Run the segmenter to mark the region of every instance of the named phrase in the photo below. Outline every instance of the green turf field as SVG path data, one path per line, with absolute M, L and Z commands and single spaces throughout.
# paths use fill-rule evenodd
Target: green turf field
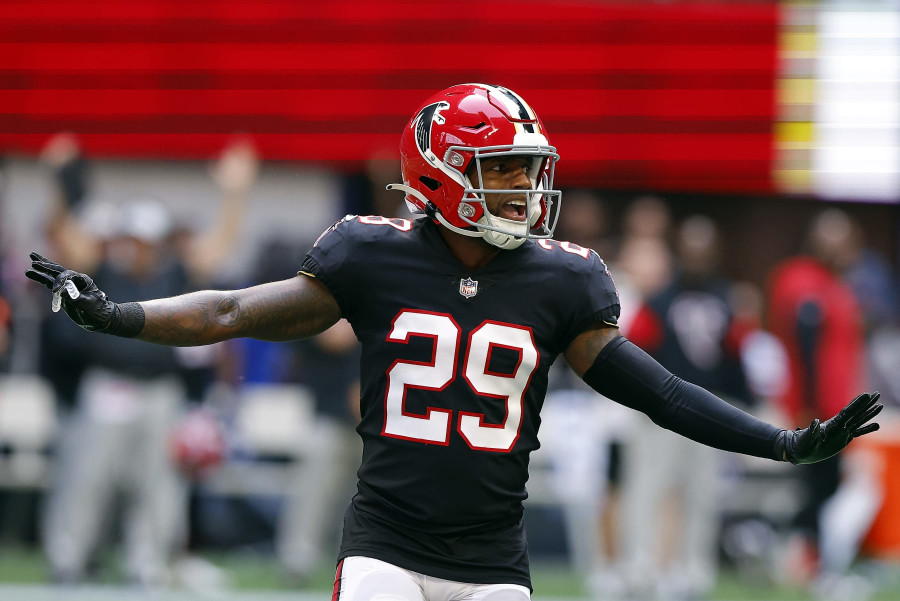
M 218 568 L 226 583 L 224 587 L 205 594 L 176 587 L 171 593 L 152 595 L 155 601 L 176 601 L 212 598 L 228 601 L 280 601 L 290 599 L 297 601 L 328 601 L 334 572 L 326 564 L 308 581 L 301 583 L 290 582 L 281 574 L 271 556 L 258 553 L 205 554 L 204 563 Z M 105 567 L 97 573 L 97 585 L 74 591 L 63 591 L 47 585 L 45 560 L 39 550 L 18 548 L 0 548 L 0 601 L 37 601 L 45 599 L 92 601 L 147 599 L 142 594 L 119 584 L 121 573 L 114 558 L 108 557 L 102 562 Z M 714 601 L 812 601 L 816 598 L 803 590 L 784 587 L 753 585 L 743 582 L 734 573 L 722 572 L 716 590 L 710 599 Z M 565 564 L 537 562 L 532 565 L 535 600 L 569 600 L 589 598 L 581 582 Z M 877 591 L 869 599 L 873 601 L 900 601 L 900 566 L 870 566 L 860 571 Z

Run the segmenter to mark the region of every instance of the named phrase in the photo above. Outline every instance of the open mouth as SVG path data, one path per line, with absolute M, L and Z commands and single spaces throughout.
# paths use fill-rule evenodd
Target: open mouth
M 500 212 L 500 217 L 516 221 L 524 221 L 526 217 L 526 202 L 523 200 L 510 200 L 501 205 Z

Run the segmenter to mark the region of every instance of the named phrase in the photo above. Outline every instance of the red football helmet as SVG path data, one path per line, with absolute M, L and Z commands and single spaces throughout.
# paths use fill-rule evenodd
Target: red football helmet
M 554 147 L 549 145 L 543 124 L 533 110 L 519 95 L 503 87 L 484 84 L 462 84 L 450 87 L 429 98 L 415 114 L 402 134 L 400 147 L 403 184 L 392 184 L 387 188 L 405 191 L 408 208 L 415 213 L 424 213 L 453 231 L 469 236 L 482 237 L 489 243 L 504 249 L 517 248 L 528 238 L 550 238 L 555 228 L 562 192 L 552 189 L 555 164 L 559 157 Z M 532 190 L 486 190 L 483 185 L 481 160 L 504 155 L 527 156 L 533 159 L 532 167 L 527 171 Z M 492 215 L 485 204 L 485 193 L 522 193 L 526 196 L 525 221 L 521 222 Z

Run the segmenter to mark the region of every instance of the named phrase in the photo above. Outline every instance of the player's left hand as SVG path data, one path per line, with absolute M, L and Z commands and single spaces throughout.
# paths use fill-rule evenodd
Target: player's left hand
M 813 420 L 809 427 L 785 432 L 784 458 L 795 464 L 805 464 L 818 462 L 835 455 L 847 446 L 853 438 L 879 430 L 879 423 L 868 423 L 882 411 L 883 405 L 877 403 L 881 393 L 875 392 L 861 394 L 852 401 L 834 417 L 822 423 L 817 419 Z
M 89 331 L 102 332 L 108 328 L 115 311 L 116 304 L 110 301 L 104 292 L 99 289 L 90 277 L 85 274 L 67 269 L 61 265 L 33 251 L 30 255 L 33 269 L 26 271 L 26 276 L 50 289 L 54 296 L 54 311 L 61 306 L 66 313 L 76 324 Z

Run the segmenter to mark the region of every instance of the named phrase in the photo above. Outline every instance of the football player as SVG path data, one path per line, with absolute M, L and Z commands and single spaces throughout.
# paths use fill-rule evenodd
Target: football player
M 672 374 L 618 333 L 619 297 L 606 265 L 594 251 L 552 238 L 561 193 L 552 186 L 557 155 L 536 112 L 516 93 L 495 85 L 467 84 L 450 87 L 424 102 L 400 136 L 403 183 L 394 185 L 420 220 L 349 215 L 326 230 L 309 251 L 296 277 L 241 290 L 197 292 L 177 297 L 119 304 L 107 298 L 88 275 L 72 271 L 33 252 L 29 277 L 51 288 L 56 304 L 85 329 L 167 345 L 203 345 L 239 336 L 279 341 L 317 335 L 345 316 L 362 344 L 360 433 L 364 446 L 357 493 L 347 509 L 335 583 L 335 599 L 360 601 L 382 596 L 413 601 L 426 599 L 527 600 L 531 590 L 523 516 L 529 454 L 538 447 L 539 416 L 551 363 L 562 353 L 578 375 L 603 395 L 645 413 L 662 426 L 704 444 L 726 450 L 795 463 L 815 462 L 839 452 L 855 437 L 877 430 L 878 394 L 861 394 L 831 420 L 790 431 L 765 423 Z

